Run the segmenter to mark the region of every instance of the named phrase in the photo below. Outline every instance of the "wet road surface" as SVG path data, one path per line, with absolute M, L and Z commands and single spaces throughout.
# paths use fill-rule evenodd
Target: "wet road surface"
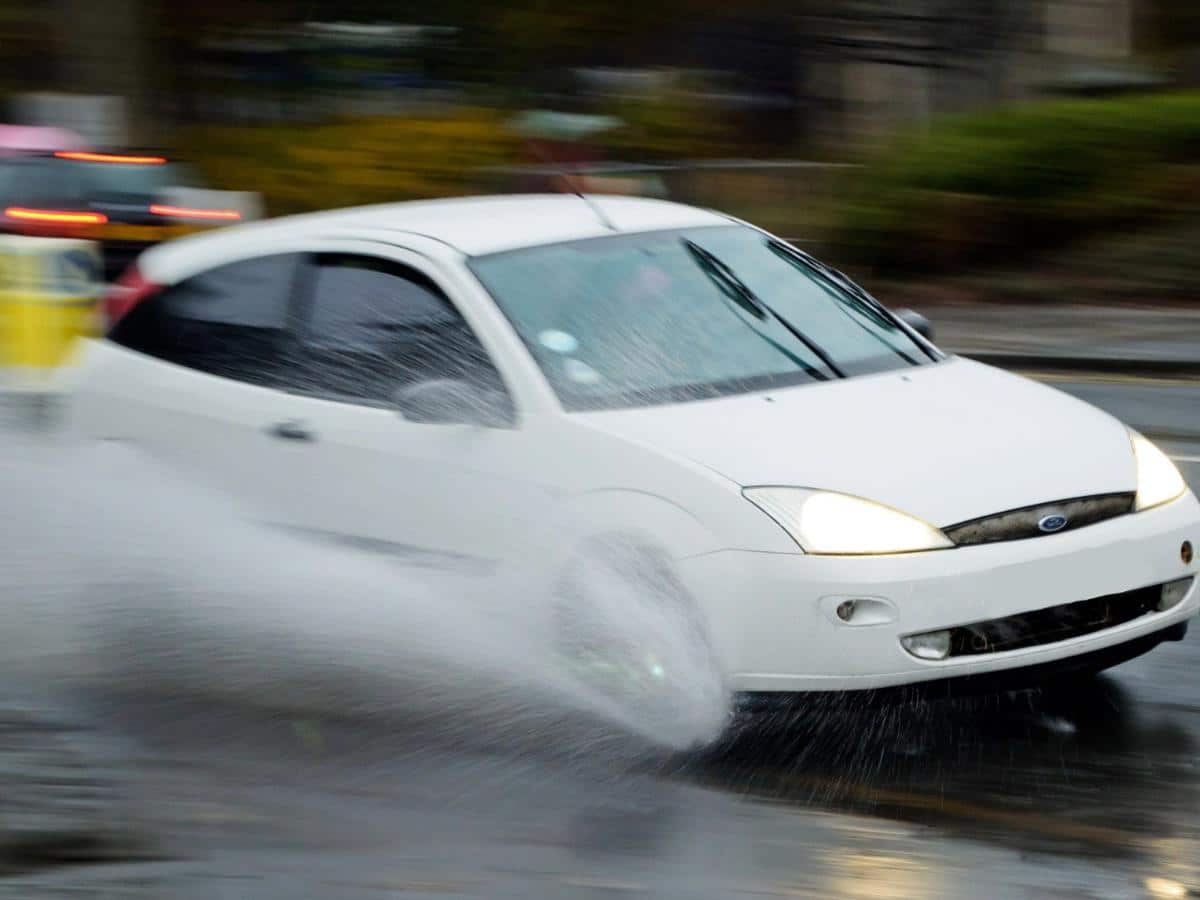
M 27 870 L 0 877 L 0 897 L 329 898 L 351 897 L 811 897 L 866 898 L 999 897 L 1120 898 L 1200 896 L 1200 631 L 1166 645 L 1099 678 L 1033 692 L 898 707 L 862 708 L 851 702 L 823 703 L 739 717 L 724 741 L 702 752 L 663 757 L 632 750 L 596 758 L 579 743 L 473 737 L 434 718 L 388 724 L 294 719 L 244 710 L 90 696 L 73 712 L 93 727 L 63 739 L 119 800 L 109 810 L 118 848 L 106 864 L 65 868 L 30 855 Z M 1055 378 L 1053 384 L 1110 410 L 1163 442 L 1194 486 L 1200 486 L 1200 387 L 1164 382 Z

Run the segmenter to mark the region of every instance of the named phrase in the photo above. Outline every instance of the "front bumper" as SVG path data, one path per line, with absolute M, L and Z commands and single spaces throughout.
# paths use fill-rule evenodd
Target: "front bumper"
M 1200 504 L 1190 492 L 1168 505 L 1067 532 L 1037 538 L 922 553 L 873 557 L 831 557 L 724 550 L 683 561 L 681 575 L 708 620 L 714 642 L 736 691 L 836 691 L 880 688 L 1040 666 L 1091 654 L 1132 642 L 1149 647 L 1154 642 L 1141 640 L 1189 619 L 1200 610 L 1200 586 L 1196 583 L 1177 606 L 1079 637 L 1021 649 L 933 661 L 914 658 L 899 643 L 903 635 L 965 625 L 1168 582 L 1197 572 L 1199 563 L 1183 564 L 1179 550 L 1185 539 L 1200 545 Z M 835 614 L 839 602 L 852 598 L 869 598 L 868 614 L 847 624 Z

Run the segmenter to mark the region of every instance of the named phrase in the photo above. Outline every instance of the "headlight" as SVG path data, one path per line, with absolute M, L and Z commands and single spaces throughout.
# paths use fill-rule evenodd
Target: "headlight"
M 922 521 L 892 508 L 848 494 L 789 487 L 752 487 L 743 489 L 744 496 L 777 522 L 807 553 L 827 555 L 859 555 L 900 553 L 947 548 L 955 546 L 941 531 Z
M 1135 509 L 1139 511 L 1163 504 L 1179 497 L 1186 489 L 1186 483 L 1174 463 L 1156 446 L 1140 434 L 1131 431 L 1130 435 L 1136 460 L 1137 476 L 1137 491 Z

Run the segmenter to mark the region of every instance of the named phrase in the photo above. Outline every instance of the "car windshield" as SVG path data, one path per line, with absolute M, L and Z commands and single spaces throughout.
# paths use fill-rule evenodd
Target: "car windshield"
M 567 410 L 596 409 L 698 399 L 910 367 L 940 358 L 911 338 L 882 307 L 838 274 L 775 239 L 747 226 L 718 226 L 675 231 L 612 236 L 500 253 L 473 259 L 470 267 L 517 330 Z

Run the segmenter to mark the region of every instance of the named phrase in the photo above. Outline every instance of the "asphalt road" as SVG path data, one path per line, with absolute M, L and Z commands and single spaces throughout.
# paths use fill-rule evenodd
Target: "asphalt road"
M 1200 896 L 1200 630 L 1185 642 L 1168 644 L 1082 687 L 886 709 L 824 704 L 740 717 L 719 746 L 664 758 L 633 747 L 589 754 L 587 742 L 546 731 L 500 737 L 481 725 L 465 729 L 449 713 L 405 721 L 299 720 L 260 711 L 112 696 L 87 698 L 63 709 L 61 721 L 89 726 L 54 732 L 68 762 L 43 777 L 47 784 L 91 783 L 90 801 L 73 814 L 106 839 L 90 844 L 86 836 L 6 854 L 13 870 L 0 879 L 0 897 L 292 898 L 473 897 L 793 897 L 882 898 L 991 897 L 1122 898 Z M 1054 379 L 1054 384 L 1120 415 L 1165 444 L 1195 487 L 1200 487 L 1200 386 L 1165 382 Z M 89 863 L 64 868 L 61 857 Z

